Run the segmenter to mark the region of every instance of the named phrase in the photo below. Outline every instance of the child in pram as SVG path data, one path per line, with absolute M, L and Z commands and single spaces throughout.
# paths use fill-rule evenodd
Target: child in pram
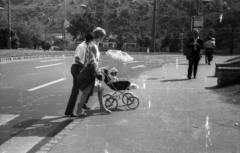
M 128 90 L 137 89 L 137 86 L 135 84 L 131 83 L 128 81 L 127 81 L 124 79 L 120 80 L 117 76 L 118 72 L 118 70 L 114 67 L 110 69 L 108 74 L 107 70 L 105 70 L 105 77 L 109 77 L 109 79 L 108 80 L 104 80 L 106 84 L 109 84 L 114 83 L 115 85 L 122 84 L 121 86 L 124 86 L 121 88 L 124 88 L 124 90 Z M 106 75 L 107 74 L 109 75 Z
M 125 91 L 135 89 L 137 89 L 137 85 L 133 84 L 126 80 L 120 80 L 117 78 L 117 74 L 118 72 L 116 68 L 113 68 L 108 72 L 107 68 L 102 71 L 103 73 L 103 80 L 109 88 L 116 92 L 112 93 L 114 94 L 106 94 L 103 96 L 105 99 L 105 105 L 107 109 L 113 110 L 117 108 L 118 104 L 117 98 L 118 99 L 120 99 L 122 96 L 122 100 L 125 105 L 127 105 L 130 109 L 134 109 L 138 107 L 139 103 L 139 99 L 131 93 Z

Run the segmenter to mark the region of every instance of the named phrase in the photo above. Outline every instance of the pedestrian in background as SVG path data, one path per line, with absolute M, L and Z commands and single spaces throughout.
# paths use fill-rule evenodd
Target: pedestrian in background
M 73 117 L 77 117 L 73 113 L 77 98 L 79 94 L 79 85 L 77 79 L 77 77 L 82 69 L 84 68 L 85 57 L 85 53 L 88 45 L 92 42 L 94 38 L 93 35 L 89 34 L 88 33 L 85 37 L 85 41 L 84 41 L 80 44 L 77 47 L 74 54 L 74 59 L 73 63 L 71 67 L 71 73 L 73 77 L 73 85 L 71 93 L 66 110 L 65 111 L 65 115 L 68 116 Z M 88 99 L 86 99 L 85 104 L 83 108 L 88 109 L 89 109 L 86 105 Z
M 191 50 L 191 54 L 187 56 L 187 58 L 189 62 L 188 73 L 187 77 L 189 78 L 187 79 L 191 79 L 192 75 L 192 71 L 193 73 L 193 77 L 196 78 L 197 72 L 199 61 L 201 57 L 201 49 L 203 49 L 203 40 L 199 38 L 199 31 L 197 30 L 192 31 L 193 37 L 189 38 L 188 43 L 187 45 L 190 50 Z
M 210 65 L 211 62 L 213 57 L 213 49 L 215 48 L 215 44 L 213 43 L 212 38 L 211 39 L 209 36 L 208 41 L 206 41 L 204 45 L 205 53 L 205 60 L 208 65 Z
M 83 90 L 82 93 L 79 104 L 78 103 L 77 113 L 76 111 L 77 116 L 86 116 L 86 115 L 82 110 L 82 108 L 89 94 L 91 95 L 93 93 L 97 92 L 98 94 L 98 98 L 100 106 L 100 110 L 102 114 L 109 114 L 112 112 L 106 108 L 103 102 L 103 92 L 104 88 L 102 84 L 102 80 L 95 78 L 94 81 Z M 100 58 L 100 53 L 98 48 L 98 44 L 102 41 L 106 34 L 105 30 L 99 27 L 97 27 L 93 32 L 94 41 L 90 43 L 87 49 L 87 54 L 86 61 L 87 59 L 87 64 L 93 64 L 94 68 L 95 71 L 92 73 L 98 73 L 98 75 L 101 75 L 99 70 L 98 69 L 98 62 Z M 81 87 L 81 84 L 80 85 Z

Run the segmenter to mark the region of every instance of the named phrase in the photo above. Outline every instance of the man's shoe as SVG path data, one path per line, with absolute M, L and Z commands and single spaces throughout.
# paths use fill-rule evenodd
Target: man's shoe
M 186 77 L 189 79 L 191 79 L 191 76 L 189 75 Z
M 194 76 L 194 79 L 196 79 L 196 76 Z
M 91 109 L 85 105 L 87 104 L 84 104 L 82 108 L 82 109 L 89 110 Z
M 73 117 L 78 117 L 76 115 L 72 114 L 65 114 L 66 116 Z

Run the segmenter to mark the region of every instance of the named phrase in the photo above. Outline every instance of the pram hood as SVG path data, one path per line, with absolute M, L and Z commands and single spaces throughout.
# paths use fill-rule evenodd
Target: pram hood
M 104 82 L 107 83 L 105 84 L 111 88 L 111 89 L 116 91 L 117 90 L 127 90 L 131 83 L 128 81 L 121 81 L 111 82 L 111 79 L 108 74 L 109 74 L 107 69 L 104 69 Z

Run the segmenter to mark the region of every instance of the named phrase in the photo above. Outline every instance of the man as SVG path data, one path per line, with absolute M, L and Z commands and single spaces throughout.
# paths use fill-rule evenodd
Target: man
M 71 73 L 73 77 L 73 85 L 72 90 L 68 103 L 65 113 L 66 116 L 75 117 L 77 116 L 73 114 L 73 113 L 77 98 L 79 94 L 79 85 L 77 81 L 77 76 L 79 75 L 80 71 L 80 70 L 84 68 L 85 60 L 85 55 L 88 44 L 92 42 L 94 38 L 91 34 L 87 34 L 85 38 L 85 42 L 84 40 L 81 44 L 80 43 L 77 47 L 74 54 L 74 59 L 73 63 L 71 67 Z M 83 109 L 89 109 L 86 105 L 86 104 L 88 100 L 89 96 L 88 96 L 83 107 Z
M 192 70 L 193 72 L 193 77 L 196 78 L 197 70 L 199 61 L 201 57 L 201 49 L 203 49 L 203 40 L 199 38 L 199 34 L 198 30 L 194 30 L 196 31 L 193 31 L 193 37 L 191 38 L 189 38 L 188 43 L 188 47 L 193 50 L 192 51 L 191 55 L 187 56 L 188 61 L 189 59 L 188 75 L 187 74 L 188 79 L 191 79 L 192 75 Z

